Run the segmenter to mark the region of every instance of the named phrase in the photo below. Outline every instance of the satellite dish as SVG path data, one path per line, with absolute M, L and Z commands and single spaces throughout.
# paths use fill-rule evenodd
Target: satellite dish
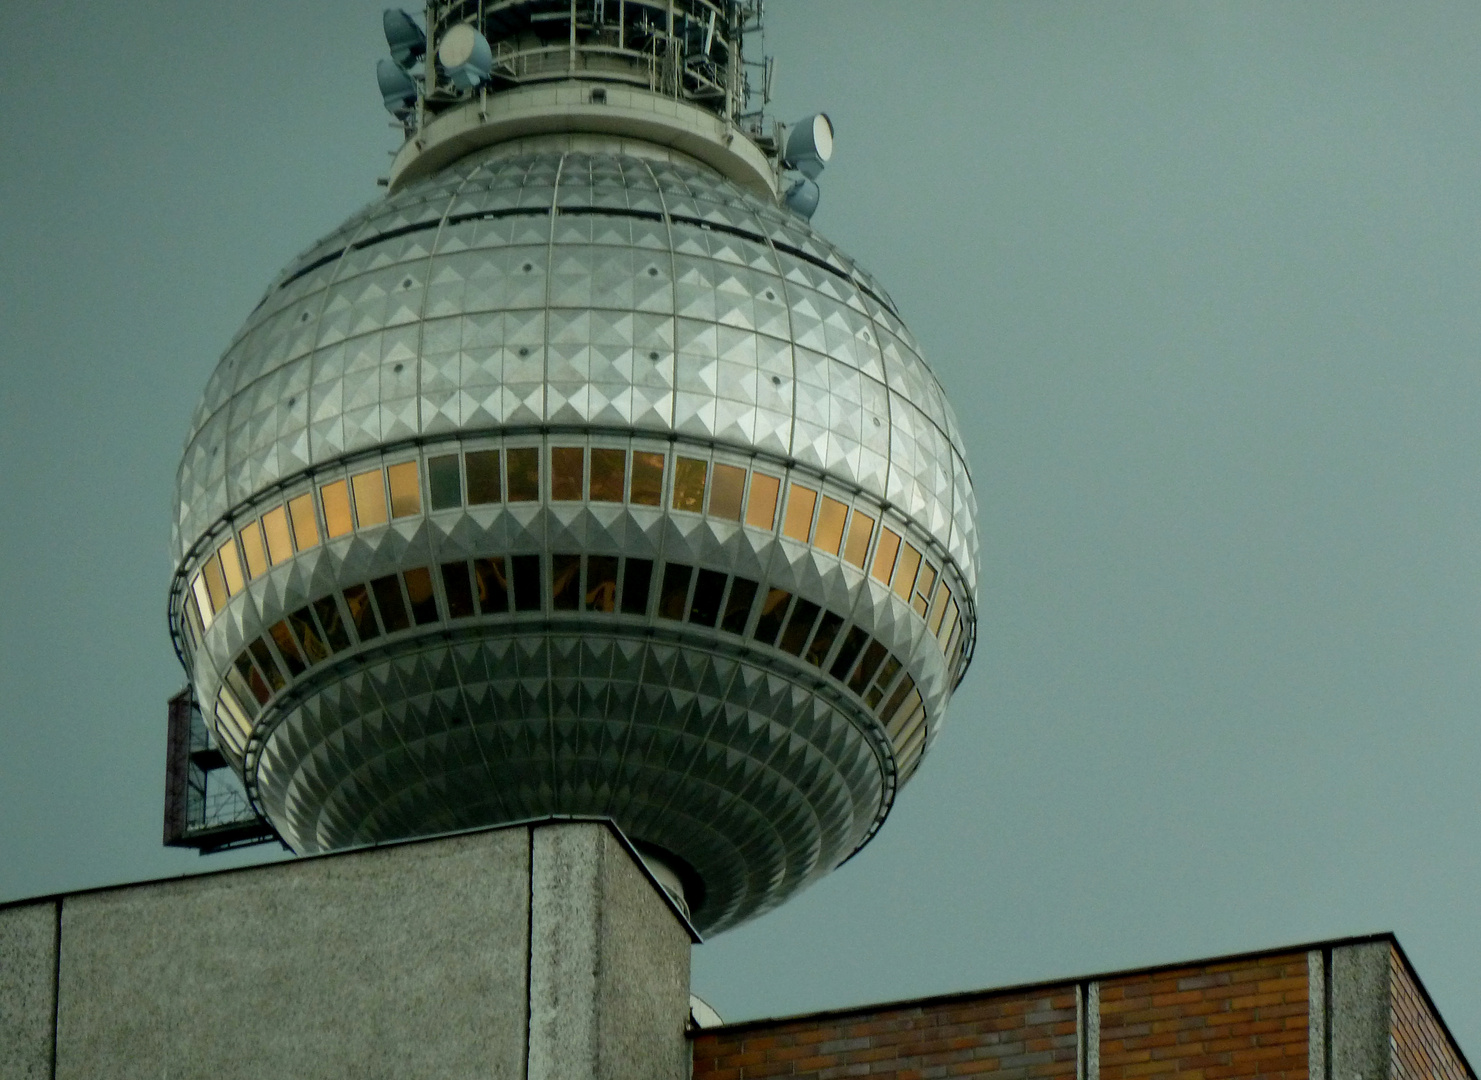
M 491 49 L 487 41 L 472 25 L 465 23 L 450 28 L 443 36 L 438 46 L 437 58 L 452 83 L 459 88 L 466 90 L 476 87 L 485 81 L 491 72 L 493 61 Z
M 823 113 L 817 113 L 803 119 L 790 128 L 784 150 L 784 164 L 801 172 L 810 179 L 815 179 L 823 170 L 825 163 L 831 159 L 833 148 L 833 127 L 828 116 Z
M 417 83 L 398 63 L 391 59 L 383 58 L 377 62 L 376 75 L 386 109 L 400 120 L 408 115 L 416 104 L 418 93 Z
M 820 188 L 814 180 L 808 177 L 801 177 L 784 194 L 784 202 L 791 210 L 806 219 L 811 219 L 819 204 L 820 198 Z
M 402 70 L 411 68 L 415 62 L 425 56 L 426 48 L 425 33 L 408 12 L 400 9 L 385 9 L 383 13 L 383 27 L 392 58 Z

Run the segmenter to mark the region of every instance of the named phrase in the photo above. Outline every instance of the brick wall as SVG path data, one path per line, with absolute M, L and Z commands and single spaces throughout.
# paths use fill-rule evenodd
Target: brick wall
M 1138 1080 L 1145 1077 L 1172 1077 L 1208 1080 L 1255 1078 L 1274 1080 L 1308 1080 L 1308 976 L 1306 952 L 1290 954 L 1201 965 L 1107 979 L 1100 986 L 1099 1080 Z
M 926 1080 L 930 1078 L 992 1075 L 999 1080 L 1031 1080 L 1075 1077 L 1077 1056 L 1076 988 L 1072 985 L 985 994 L 866 1011 L 713 1029 L 698 1033 L 694 1040 L 694 1077 L 698 1080 L 751 1080 L 766 1077 L 828 1078 L 860 1075 L 882 1080 Z
M 1471 1075 L 1398 950 L 1390 949 L 1390 1020 L 1391 1080 L 1470 1080 Z
M 1381 1054 L 1384 1014 L 1390 1018 L 1391 1080 L 1476 1080 L 1391 936 L 1322 943 L 1308 947 L 1051 985 L 961 995 L 780 1020 L 757 1021 L 703 1030 L 692 1035 L 695 1080 L 758 1080 L 777 1076 L 817 1080 L 854 1076 L 908 1080 L 990 1075 L 996 1080 L 1309 1080 L 1311 1039 L 1326 1073 L 1332 1071 L 1324 1017 L 1333 988 L 1317 983 L 1318 1013 L 1313 1037 L 1308 959 L 1347 949 L 1390 949 L 1389 977 L 1359 992 L 1376 996 L 1360 1010 L 1377 1024 L 1341 1035 Z M 1081 1030 L 1082 1001 L 1090 1014 Z

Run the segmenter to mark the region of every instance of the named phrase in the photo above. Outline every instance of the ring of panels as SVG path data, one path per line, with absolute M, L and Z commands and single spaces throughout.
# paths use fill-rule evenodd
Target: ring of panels
M 550 813 L 603 813 L 690 868 L 704 890 L 696 923 L 713 932 L 768 909 L 866 843 L 936 734 L 974 646 L 976 553 L 970 485 L 951 411 L 881 289 L 801 222 L 678 156 L 529 151 L 481 153 L 368 209 L 289 266 L 228 351 L 208 389 L 180 470 L 170 625 L 199 697 L 256 802 L 295 849 L 308 851 Z

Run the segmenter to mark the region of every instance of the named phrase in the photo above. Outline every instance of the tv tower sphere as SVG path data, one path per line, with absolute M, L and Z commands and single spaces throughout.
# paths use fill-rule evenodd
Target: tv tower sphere
M 760 3 L 718 0 L 535 0 L 432 3 L 423 22 L 390 10 L 379 87 L 407 134 L 380 197 L 286 266 L 221 358 L 195 415 L 178 472 L 169 616 L 172 635 L 213 734 L 256 806 L 293 850 L 306 853 L 499 823 L 571 815 L 614 819 L 709 933 L 771 909 L 869 841 L 937 735 L 974 647 L 977 552 L 973 490 L 953 410 L 884 289 L 808 223 L 833 130 L 822 114 L 786 127 L 764 120 L 758 102 L 771 65 L 745 59 L 741 42 L 759 31 Z

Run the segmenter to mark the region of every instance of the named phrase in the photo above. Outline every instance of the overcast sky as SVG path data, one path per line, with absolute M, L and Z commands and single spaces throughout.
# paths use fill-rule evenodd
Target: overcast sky
M 778 117 L 829 110 L 838 133 L 816 223 L 889 288 L 962 417 L 982 515 L 981 646 L 942 737 L 869 849 L 786 907 L 695 950 L 694 986 L 730 1020 L 1072 975 L 1394 929 L 1463 1045 L 1481 1055 L 1481 852 L 1478 843 L 1481 668 L 1481 5 L 1470 3 L 1081 3 L 771 0 L 768 44 L 779 59 Z M 379 2 L 93 2 L 10 5 L 0 49 L 0 696 L 0 900 L 232 865 L 160 847 L 165 699 L 183 683 L 164 624 L 171 491 L 188 418 L 219 355 L 280 266 L 371 198 L 396 143 L 375 88 Z

